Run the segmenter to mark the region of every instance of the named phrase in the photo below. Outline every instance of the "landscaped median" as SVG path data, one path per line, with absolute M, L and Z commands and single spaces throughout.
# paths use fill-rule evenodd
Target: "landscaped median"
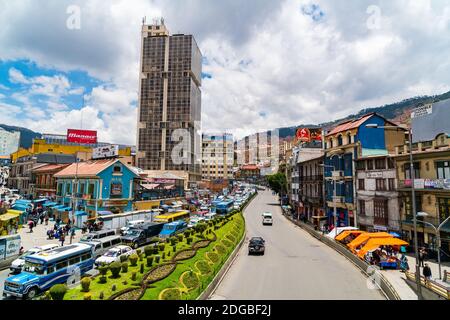
M 233 212 L 227 215 L 219 217 L 207 223 L 202 223 L 178 236 L 170 238 L 167 242 L 145 247 L 126 261 L 112 264 L 108 267 L 99 267 L 100 274 L 94 277 L 84 277 L 79 285 L 64 292 L 64 286 L 60 285 L 52 288 L 43 298 L 52 299 L 78 300 L 194 300 L 199 296 L 214 278 L 242 238 L 245 231 L 245 223 L 241 212 Z

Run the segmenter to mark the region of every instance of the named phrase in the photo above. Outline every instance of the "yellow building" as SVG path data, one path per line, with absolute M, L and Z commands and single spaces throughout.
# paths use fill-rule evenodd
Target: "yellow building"
M 416 191 L 416 211 L 428 213 L 426 217 L 420 217 L 417 219 L 433 224 L 437 226 L 450 215 L 450 137 L 446 134 L 440 134 L 434 140 L 421 142 L 413 144 L 413 160 L 415 181 L 411 181 L 411 174 L 409 158 L 409 146 L 396 147 L 396 157 L 395 155 L 400 203 L 401 219 L 403 235 L 406 240 L 413 241 L 413 219 L 411 197 L 411 187 L 413 183 Z M 435 232 L 433 228 L 419 221 L 417 225 L 419 246 L 425 246 L 433 250 L 436 249 L 436 241 Z M 450 221 L 441 230 L 441 247 L 444 252 L 450 255 Z

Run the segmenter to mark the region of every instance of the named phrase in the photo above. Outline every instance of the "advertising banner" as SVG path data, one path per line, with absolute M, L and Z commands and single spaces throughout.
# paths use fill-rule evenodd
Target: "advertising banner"
M 299 128 L 296 133 L 296 137 L 297 141 L 305 142 L 318 141 L 322 141 L 322 130 L 319 128 Z
M 95 159 L 99 159 L 106 158 L 115 157 L 119 155 L 119 146 L 117 145 L 109 145 L 111 146 L 106 146 L 95 148 L 93 149 L 93 153 L 92 158 Z
M 88 144 L 93 144 L 97 143 L 97 131 L 86 130 L 68 129 L 67 132 L 67 142 L 75 143 Z

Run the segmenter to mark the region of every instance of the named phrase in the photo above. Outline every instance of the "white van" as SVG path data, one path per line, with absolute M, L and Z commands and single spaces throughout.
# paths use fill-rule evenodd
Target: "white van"
M 132 221 L 128 221 L 126 226 L 121 228 L 120 231 L 121 231 L 121 235 L 125 235 L 127 231 L 131 229 L 131 228 L 135 228 L 140 226 L 146 223 L 146 221 L 144 220 L 136 220 Z
M 52 250 L 57 248 L 60 246 L 57 244 L 47 244 L 49 245 L 38 246 L 31 248 L 25 252 L 18 258 L 13 261 L 10 267 L 10 269 L 14 275 L 20 273 L 25 262 L 25 257 L 31 255 L 35 254 Z
M 272 225 L 273 223 L 273 219 L 272 214 L 268 212 L 265 212 L 262 214 L 263 218 L 263 222 L 262 220 L 263 225 Z
M 94 239 L 90 241 L 86 241 L 82 243 L 92 246 L 93 251 L 94 255 L 96 258 L 102 255 L 111 248 L 122 243 L 122 240 L 120 235 L 113 235 L 115 236 L 110 236 L 98 239 Z

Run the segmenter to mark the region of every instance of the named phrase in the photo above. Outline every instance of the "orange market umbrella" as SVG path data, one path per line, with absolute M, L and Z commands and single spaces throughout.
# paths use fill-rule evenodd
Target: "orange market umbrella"
M 408 245 L 408 242 L 402 240 L 397 238 L 373 238 L 369 240 L 368 240 L 364 247 L 359 250 L 358 255 L 361 258 L 363 258 L 365 254 L 369 251 L 370 251 L 374 250 L 383 245 L 396 246 L 403 246 Z
M 359 230 L 346 230 L 348 231 L 344 231 L 337 236 L 336 235 L 335 240 L 340 241 L 342 241 L 347 237 L 352 234 L 358 236 L 362 234 L 367 232 Z
M 369 239 L 374 238 L 393 238 L 393 236 L 386 232 L 375 232 L 373 233 L 364 233 L 360 235 L 355 239 L 347 245 L 352 251 L 356 251 L 354 250 L 361 245 L 365 244 Z

